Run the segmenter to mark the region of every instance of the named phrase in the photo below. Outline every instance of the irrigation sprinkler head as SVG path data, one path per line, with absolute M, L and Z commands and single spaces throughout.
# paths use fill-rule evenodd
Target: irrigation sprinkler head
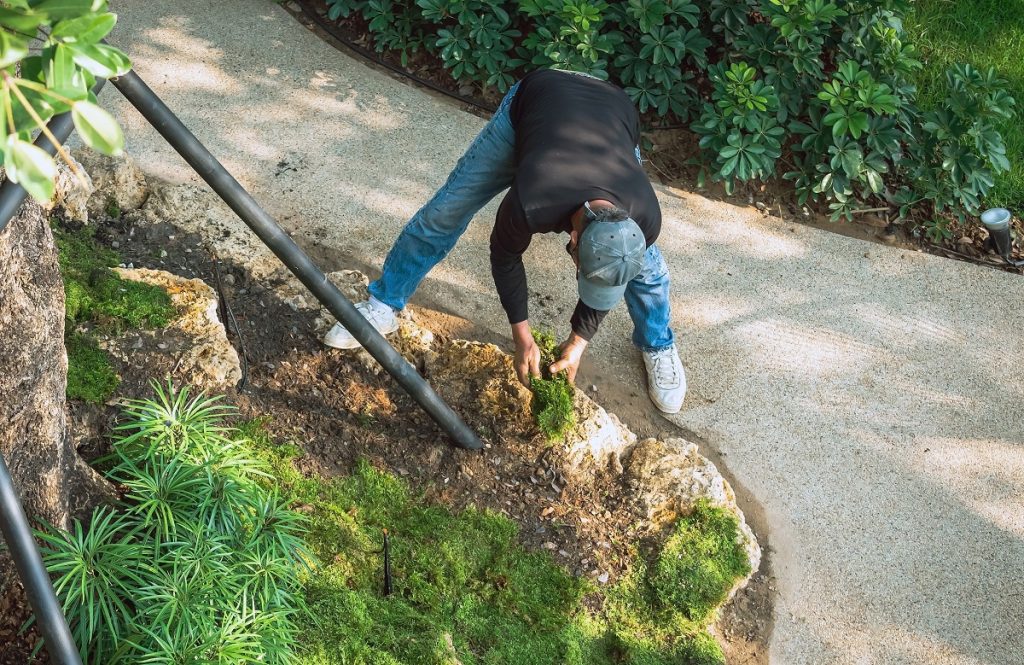
M 1019 266 L 1024 265 L 1024 261 L 1015 262 L 1011 259 L 1012 247 L 1012 240 L 1010 231 L 1012 215 L 1009 210 L 1002 208 L 996 208 L 985 211 L 981 216 L 981 221 L 989 233 L 991 240 L 1000 256 L 1010 265 Z

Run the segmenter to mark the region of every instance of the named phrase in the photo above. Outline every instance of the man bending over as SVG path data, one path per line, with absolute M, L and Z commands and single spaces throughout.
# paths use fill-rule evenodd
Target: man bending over
M 540 376 L 540 354 L 529 327 L 527 279 L 522 259 L 535 233 L 568 233 L 567 249 L 576 270 L 579 300 L 570 320 L 572 332 L 560 348 L 560 358 L 548 369 L 553 373 L 564 371 L 574 380 L 583 352 L 606 314 L 623 298 L 634 325 L 632 341 L 642 352 L 648 376 L 648 392 L 655 405 L 666 414 L 679 412 L 686 392 L 685 374 L 670 330 L 669 281 L 668 269 L 655 243 L 661 230 L 661 211 L 656 195 L 639 162 L 639 116 L 629 97 L 615 85 L 588 76 L 554 70 L 532 71 L 509 90 L 493 117 L 471 144 L 439 192 L 409 220 L 387 256 L 380 279 L 369 284 L 370 299 L 356 306 L 378 331 L 386 335 L 399 327 L 395 313 L 403 308 L 427 273 L 450 252 L 476 212 L 507 187 L 490 239 L 490 261 L 499 299 L 509 319 L 515 347 L 515 367 L 521 381 L 528 386 L 530 376 Z M 335 348 L 356 348 L 359 344 L 339 322 L 325 337 L 324 343 Z

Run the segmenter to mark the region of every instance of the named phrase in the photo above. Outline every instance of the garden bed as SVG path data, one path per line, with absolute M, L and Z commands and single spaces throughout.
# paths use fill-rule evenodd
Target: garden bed
M 645 598 L 651 592 L 637 586 L 637 560 L 652 561 L 672 529 L 650 530 L 637 499 L 613 468 L 595 468 L 585 483 L 565 474 L 567 450 L 550 442 L 531 422 L 527 400 L 521 400 L 522 412 L 500 422 L 490 415 L 470 411 L 462 414 L 488 444 L 483 454 L 458 450 L 391 379 L 361 355 L 325 349 L 319 342 L 318 312 L 295 306 L 243 266 L 224 259 L 219 270 L 225 297 L 237 322 L 248 360 L 247 385 L 240 391 L 228 391 L 228 401 L 240 407 L 242 422 L 257 420 L 265 448 L 286 444 L 296 473 L 288 482 L 295 486 L 334 479 L 341 483 L 380 483 L 399 489 L 408 512 L 424 511 L 440 520 L 434 525 L 441 533 L 470 521 L 475 537 L 487 539 L 512 529 L 515 556 L 542 562 L 567 595 L 555 618 L 536 617 L 562 626 L 539 641 L 536 649 L 566 649 L 575 643 L 609 658 L 640 648 L 636 642 L 611 643 L 601 624 L 579 625 L 580 616 L 600 617 L 612 598 Z M 138 335 L 131 354 L 110 359 L 120 380 L 114 403 L 70 402 L 73 434 L 81 452 L 94 459 L 106 454 L 122 399 L 151 397 L 150 379 L 168 375 L 179 381 L 175 359 L 184 340 L 170 339 L 159 329 Z M 215 284 L 218 279 L 202 238 L 166 222 L 139 224 L 136 217 L 124 216 L 92 221 L 93 236 L 102 247 L 117 247 L 123 264 L 160 268 Z M 738 593 L 716 634 L 723 638 L 731 662 L 764 662 L 769 628 L 768 579 L 763 573 L 754 584 Z M 396 553 L 416 544 L 412 518 L 396 513 L 391 520 L 362 523 L 364 536 L 383 526 L 393 529 Z M 487 642 L 479 630 L 473 639 L 455 633 L 453 649 L 467 656 Z M 529 569 L 524 578 L 512 581 L 504 571 L 488 583 L 501 587 L 529 582 Z M 509 635 L 486 649 L 496 657 L 520 639 Z M 472 344 L 467 349 L 484 352 L 488 362 L 503 364 L 508 359 Z M 19 651 L 9 647 L 8 662 L 25 662 L 26 639 Z M 410 569 L 396 559 L 397 578 L 405 585 Z M 332 509 L 307 496 L 310 511 Z M 543 662 L 506 654 L 504 662 Z M 101 346 L 116 332 L 96 330 Z M 635 638 L 648 629 L 641 625 L 629 628 Z M 692 648 L 711 649 L 713 663 L 714 648 L 705 640 Z M 648 654 L 661 663 L 669 652 Z M 527 617 L 517 630 L 525 630 L 534 619 Z M 484 386 L 468 385 L 464 390 L 480 392 Z M 368 621 L 386 621 L 371 612 Z

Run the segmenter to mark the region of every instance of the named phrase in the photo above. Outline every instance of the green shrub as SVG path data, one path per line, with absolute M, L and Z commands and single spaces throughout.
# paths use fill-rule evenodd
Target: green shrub
M 70 532 L 53 529 L 38 533 L 44 544 L 44 557 L 83 659 L 90 663 L 294 663 L 295 621 L 304 609 L 299 585 L 306 558 L 305 519 L 287 506 L 249 445 L 221 421 L 231 410 L 205 398 L 189 399 L 187 390 L 158 389 L 155 400 L 131 402 L 114 445 L 116 464 L 107 475 L 117 483 L 125 499 L 118 508 L 100 507 L 86 525 L 76 520 Z
M 685 123 L 700 137 L 701 177 L 723 182 L 729 192 L 740 182 L 771 180 L 781 176 L 792 182 L 800 205 L 816 200 L 828 205 L 833 219 L 850 218 L 860 208 L 884 206 L 898 209 L 900 217 L 977 214 L 996 177 L 1010 168 L 1000 127 L 1012 116 L 1015 103 L 997 74 L 960 65 L 950 69 L 932 110 L 919 109 L 914 77 L 922 62 L 902 27 L 910 0 L 631 0 L 613 3 L 591 0 L 326 0 L 332 20 L 357 14 L 364 20 L 378 50 L 398 50 L 403 60 L 421 47 L 439 58 L 455 80 L 503 92 L 525 72 L 542 66 L 582 71 L 617 82 L 647 116 Z
M 543 434 L 551 441 L 560 440 L 576 423 L 576 416 L 573 404 L 573 388 L 564 372 L 554 376 L 548 376 L 547 368 L 558 359 L 558 343 L 550 333 L 532 330 L 533 337 L 541 351 L 541 370 L 545 377 L 531 377 L 530 387 L 533 394 L 531 406 L 535 421 Z

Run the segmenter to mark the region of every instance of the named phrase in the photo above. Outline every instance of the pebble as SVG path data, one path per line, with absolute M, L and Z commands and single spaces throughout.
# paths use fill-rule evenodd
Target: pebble
M 764 202 L 758 201 L 756 203 L 755 201 L 755 206 L 758 210 L 762 211 L 766 211 L 767 210 L 767 206 Z
M 592 384 L 590 388 L 591 392 L 596 393 L 598 392 L 598 388 L 596 385 Z
M 569 552 L 561 548 L 558 552 L 560 556 L 564 557 L 568 557 L 569 556 Z
M 609 580 L 610 576 L 609 573 L 605 572 L 598 577 L 598 582 L 602 584 L 606 584 Z
M 234 275 L 229 273 L 229 274 L 225 275 L 223 279 L 223 282 L 228 285 L 234 285 L 236 280 L 235 279 Z
M 115 249 L 119 248 L 120 247 L 120 243 L 116 240 L 111 242 L 111 247 Z
M 160 253 L 160 258 L 165 258 L 168 256 L 168 252 L 165 250 L 161 250 Z
M 160 349 L 167 349 L 168 347 L 169 346 L 165 343 L 158 343 L 157 347 Z
M 542 544 L 542 548 L 550 550 L 556 550 L 557 549 L 557 545 L 551 541 L 547 541 Z

